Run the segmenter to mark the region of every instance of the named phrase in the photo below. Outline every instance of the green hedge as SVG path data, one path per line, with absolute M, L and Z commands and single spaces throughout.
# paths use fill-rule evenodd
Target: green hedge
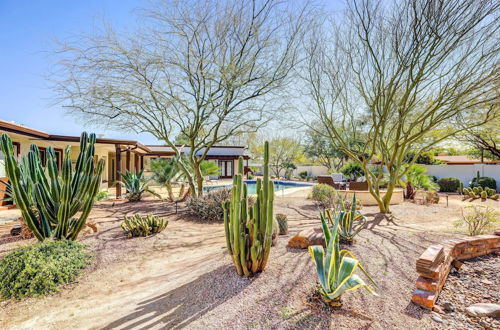
M 60 285 L 74 281 L 80 274 L 82 270 L 90 263 L 91 257 L 85 250 L 85 246 L 80 243 L 68 240 L 61 241 L 47 241 L 30 245 L 19 249 L 6 255 L 5 257 L 0 259 L 0 294 L 3 299 L 43 296 L 58 291 Z
M 458 189 L 460 185 L 460 180 L 456 178 L 451 177 L 447 177 L 445 178 L 440 178 L 437 182 L 440 188 L 441 193 L 442 192 L 457 192 Z

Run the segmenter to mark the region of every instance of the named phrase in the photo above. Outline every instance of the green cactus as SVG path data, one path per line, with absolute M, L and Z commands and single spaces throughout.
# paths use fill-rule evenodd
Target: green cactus
M 247 186 L 243 181 L 243 158 L 239 157 L 238 172 L 233 178 L 232 195 L 231 200 L 227 201 L 222 204 L 224 211 L 224 223 L 227 247 L 237 271 L 238 275 L 247 277 L 264 270 L 268 261 L 272 241 L 273 227 L 273 211 L 274 189 L 273 183 L 269 178 L 269 144 L 266 140 L 264 147 L 264 175 L 263 179 L 258 179 L 256 185 L 257 198 L 253 206 L 249 208 Z
M 494 196 L 493 195 L 496 193 L 495 189 L 494 189 L 487 187 L 486 186 L 485 190 L 487 193 L 488 197 Z
M 482 191 L 480 195 L 482 199 L 487 199 L 488 196 L 486 191 Z
M 459 194 L 463 194 L 462 195 L 464 194 L 464 186 L 462 182 L 460 181 L 458 190 Z
M 12 141 L 7 134 L 2 134 L 0 139 L 1 149 L 5 156 L 5 168 L 12 189 L 13 199 L 20 210 L 23 218 L 29 228 L 38 239 L 42 241 L 47 238 L 75 240 L 85 224 L 87 218 L 94 203 L 94 198 L 98 192 L 105 161 L 101 160 L 96 165 L 94 161 L 94 146 L 96 139 L 94 134 L 87 135 L 84 131 L 80 140 L 80 150 L 74 170 L 72 166 L 70 145 L 66 147 L 60 176 L 56 160 L 56 155 L 52 147 L 47 147 L 47 166 L 43 167 L 38 147 L 34 144 L 30 146 L 30 151 L 18 162 L 14 153 Z M 74 217 L 79 212 L 78 216 Z
M 287 218 L 286 214 L 276 214 L 276 219 L 278 223 L 279 229 L 279 234 L 282 235 L 287 235 L 288 233 L 288 227 Z
M 492 196 L 489 198 L 493 200 L 498 200 L 500 196 L 499 194 L 496 194 Z
M 168 220 L 152 215 L 142 216 L 136 213 L 133 217 L 125 217 L 125 218 L 121 225 L 126 234 L 128 238 L 135 237 L 145 237 L 162 231 L 166 228 L 168 224 Z

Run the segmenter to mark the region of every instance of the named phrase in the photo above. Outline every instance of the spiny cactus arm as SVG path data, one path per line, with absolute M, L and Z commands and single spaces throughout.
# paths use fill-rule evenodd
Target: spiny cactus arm
M 229 215 L 231 205 L 229 200 L 222 203 L 223 211 L 224 226 L 225 232 L 226 242 L 229 254 L 230 255 L 234 254 L 233 253 L 232 251 L 231 240 L 230 226 Z
M 239 254 L 240 258 L 240 262 L 244 275 L 248 277 L 250 273 L 247 266 L 247 242 L 249 239 L 248 234 L 246 234 L 244 229 L 246 228 L 247 218 L 247 200 L 243 197 L 240 202 L 240 210 L 241 212 L 240 217 L 242 226 L 242 230 L 240 238 L 240 249 Z
M 38 228 L 38 220 L 31 207 L 28 197 L 28 193 L 22 185 L 21 178 L 21 170 L 14 156 L 13 145 L 10 137 L 6 134 L 2 134 L 0 141 L 0 145 L 5 158 L 5 169 L 10 182 L 13 194 L 17 205 L 20 210 L 25 221 L 28 226 L 32 231 L 38 240 L 42 241 L 44 238 Z
M 47 157 L 48 171 L 51 182 L 50 187 L 51 185 L 51 193 L 52 197 L 54 200 L 58 200 L 60 195 L 61 190 L 58 175 L 59 175 L 55 152 L 53 148 L 49 147 L 47 150 Z
M 266 221 L 266 227 L 264 245 L 263 258 L 260 270 L 264 270 L 267 264 L 270 252 L 272 240 L 273 222 L 273 209 L 274 191 L 273 182 L 269 180 L 268 185 L 268 190 L 269 188 L 271 193 L 268 195 L 267 206 L 267 214 L 265 219 Z

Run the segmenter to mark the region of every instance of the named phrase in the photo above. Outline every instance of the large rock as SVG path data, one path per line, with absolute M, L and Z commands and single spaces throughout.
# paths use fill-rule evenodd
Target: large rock
M 312 228 L 306 229 L 301 231 L 290 239 L 288 243 L 288 246 L 295 248 L 305 249 L 313 245 L 319 245 L 326 246 L 323 232 L 321 228 Z
M 466 311 L 468 315 L 478 317 L 500 317 L 500 306 L 499 304 L 487 303 L 478 303 L 470 306 L 466 308 Z

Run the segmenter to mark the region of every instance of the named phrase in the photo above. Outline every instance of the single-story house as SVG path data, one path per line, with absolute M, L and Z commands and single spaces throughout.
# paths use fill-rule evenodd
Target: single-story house
M 137 141 L 113 139 L 98 137 L 96 141 L 95 150 L 96 156 L 105 161 L 105 169 L 102 179 L 102 189 L 113 186 L 115 182 L 120 179 L 120 172 L 131 171 L 148 170 L 149 161 L 155 158 L 168 158 L 173 157 L 175 153 L 170 147 L 159 145 L 144 145 Z M 28 154 L 30 144 L 36 144 L 40 150 L 42 161 L 44 161 L 46 148 L 51 146 L 55 149 L 59 164 L 62 163 L 63 151 L 67 145 L 71 145 L 73 161 L 76 161 L 79 145 L 79 136 L 71 136 L 55 135 L 14 123 L 0 120 L 0 134 L 7 133 L 12 139 L 18 157 Z M 246 148 L 242 146 L 213 146 L 208 153 L 205 160 L 216 162 L 220 169 L 220 175 L 216 178 L 232 178 L 237 168 L 237 161 L 240 156 L 244 157 L 248 162 L 249 157 L 245 154 Z M 0 178 L 5 178 L 5 171 L 3 162 L 4 156 L 0 151 Z M 116 185 L 116 197 L 121 196 L 121 187 Z M 190 149 L 184 148 L 182 152 L 186 153 Z
M 454 156 L 446 155 L 439 155 L 434 157 L 436 160 L 440 160 L 448 165 L 462 165 L 485 164 L 500 164 L 500 160 L 492 160 L 482 159 L 484 160 L 479 159 L 469 158 L 469 156 L 465 155 L 452 155 Z

